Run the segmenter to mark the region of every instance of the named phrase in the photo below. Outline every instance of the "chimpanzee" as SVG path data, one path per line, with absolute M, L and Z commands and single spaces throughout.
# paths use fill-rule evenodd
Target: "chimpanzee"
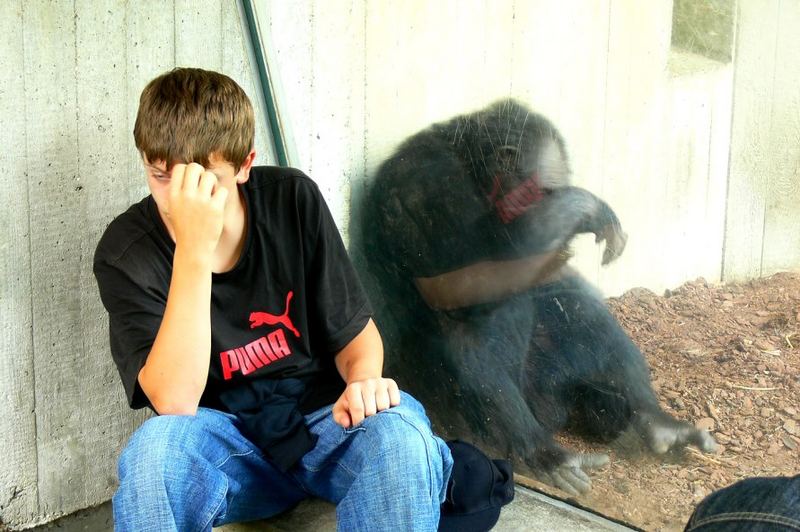
M 601 199 L 569 183 L 571 172 L 563 138 L 550 122 L 515 100 L 504 100 L 478 111 L 438 123 L 410 137 L 380 166 L 365 195 L 361 221 L 363 252 L 383 299 L 377 313 L 387 344 L 387 369 L 404 386 L 424 400 L 438 429 L 449 435 L 473 439 L 522 463 L 541 479 L 574 495 L 589 489 L 591 481 L 584 470 L 607 463 L 607 455 L 580 455 L 558 445 L 551 435 L 567 426 L 607 442 L 631 426 L 655 454 L 692 444 L 707 452 L 717 447 L 709 433 L 675 419 L 661 409 L 650 384 L 649 371 L 641 353 L 612 316 L 599 293 L 568 265 L 570 240 L 579 233 L 595 233 L 598 242 L 605 240 L 604 265 L 623 252 L 627 238 L 614 211 Z

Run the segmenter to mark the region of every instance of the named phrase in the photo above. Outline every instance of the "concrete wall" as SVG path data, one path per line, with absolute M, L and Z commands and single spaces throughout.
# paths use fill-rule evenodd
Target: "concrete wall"
M 223 0 L 196 2 L 192 0 L 162 1 L 82 0 L 68 1 L 3 0 L 0 4 L 0 146 L 2 203 L 0 249 L 2 347 L 0 359 L 0 521 L 13 525 L 27 525 L 102 502 L 112 495 L 116 483 L 115 460 L 130 432 L 144 420 L 144 412 L 129 411 L 108 351 L 107 322 L 90 268 L 96 242 L 111 219 L 146 194 L 146 183 L 131 136 L 140 91 L 149 79 L 179 64 L 219 69 L 237 79 L 252 97 L 256 96 L 237 3 Z M 259 124 L 256 142 L 265 163 L 269 150 L 265 128 Z
M 453 0 L 309 1 L 257 3 L 285 115 L 291 119 L 294 162 L 318 180 L 345 235 L 365 179 L 403 137 L 426 125 L 508 94 L 519 97 L 553 120 L 567 139 L 578 183 L 598 193 L 613 205 L 632 236 L 624 257 L 609 268 L 599 268 L 599 250 L 585 238 L 578 246 L 578 264 L 610 294 L 641 285 L 660 290 L 699 275 L 715 280 L 753 276 L 800 267 L 798 175 L 800 171 L 798 42 L 791 34 L 800 24 L 800 6 L 784 0 L 750 0 L 739 3 L 736 55 L 731 65 L 683 55 L 670 47 L 671 2 L 628 0 Z M 106 321 L 91 274 L 91 256 L 106 223 L 147 192 L 131 136 L 138 95 L 146 81 L 174 65 L 195 65 L 227 71 L 255 96 L 239 11 L 232 0 L 0 1 L 0 142 L 2 204 L 0 250 L 2 348 L 0 361 L 0 520 L 18 527 L 103 502 L 114 491 L 116 454 L 144 414 L 128 412 L 107 348 Z M 267 162 L 268 137 L 261 123 L 256 137 L 261 162 Z

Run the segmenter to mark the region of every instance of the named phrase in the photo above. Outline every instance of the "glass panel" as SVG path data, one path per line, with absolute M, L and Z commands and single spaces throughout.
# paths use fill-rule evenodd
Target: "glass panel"
M 791 30 L 800 22 L 800 7 L 774 3 L 767 14 L 746 2 L 737 13 L 731 1 L 665 1 L 398 1 L 257 3 L 260 25 L 269 28 L 267 46 L 283 112 L 292 126 L 293 161 L 322 185 L 364 278 L 386 346 L 386 371 L 426 405 L 438 433 L 475 442 L 492 455 L 512 457 L 517 471 L 539 489 L 649 530 L 681 530 L 697 502 L 710 492 L 749 476 L 796 474 L 799 452 L 800 276 L 786 273 L 762 279 L 767 273 L 800 268 L 800 216 L 796 208 L 799 116 L 796 92 L 800 69 L 792 59 L 800 50 Z M 739 43 L 735 59 L 731 51 L 735 26 Z

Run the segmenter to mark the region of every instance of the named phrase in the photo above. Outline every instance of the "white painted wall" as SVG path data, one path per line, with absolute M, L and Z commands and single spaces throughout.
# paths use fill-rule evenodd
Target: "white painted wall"
M 628 249 L 620 262 L 601 270 L 595 244 L 584 240 L 578 247 L 580 268 L 611 295 L 640 284 L 659 291 L 700 275 L 712 280 L 754 276 L 800 267 L 799 179 L 800 175 L 800 66 L 794 28 L 800 27 L 800 6 L 794 2 L 762 0 L 739 2 L 736 59 L 732 65 L 708 64 L 696 69 L 670 49 L 671 2 L 628 0 L 329 0 L 263 1 L 258 2 L 261 24 L 280 83 L 280 98 L 292 127 L 294 163 L 311 174 L 321 186 L 345 235 L 365 179 L 402 138 L 434 121 L 481 106 L 503 95 L 518 96 L 555 121 L 567 140 L 578 182 L 612 203 L 631 235 Z M 91 256 L 105 224 L 147 192 L 131 136 L 139 92 L 150 78 L 176 65 L 206 66 L 232 74 L 252 97 L 256 94 L 237 6 L 230 0 L 77 0 L 73 1 L 7 0 L 0 3 L 0 157 L 2 201 L 0 247 L 0 325 L 0 520 L 15 526 L 28 525 L 101 502 L 114 492 L 116 454 L 144 415 L 128 411 L 107 347 L 106 319 L 91 274 Z M 262 122 L 256 134 L 260 162 L 269 162 L 267 136 Z

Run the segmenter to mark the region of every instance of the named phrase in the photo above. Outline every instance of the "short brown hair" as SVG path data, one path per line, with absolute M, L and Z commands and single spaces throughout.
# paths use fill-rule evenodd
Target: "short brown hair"
M 151 162 L 164 160 L 168 167 L 177 162 L 195 162 L 208 167 L 210 154 L 216 153 L 232 164 L 238 171 L 253 146 L 254 140 L 254 114 L 252 104 L 240 86 L 226 75 L 196 68 L 176 68 L 150 81 L 141 94 L 134 130 L 135 147 Z

